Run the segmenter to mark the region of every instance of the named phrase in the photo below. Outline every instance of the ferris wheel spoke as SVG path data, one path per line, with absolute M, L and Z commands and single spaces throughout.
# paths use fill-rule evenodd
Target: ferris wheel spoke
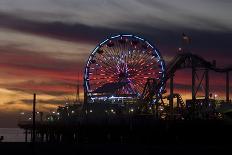
M 104 51 L 102 55 L 100 55 L 102 56 L 97 58 L 99 61 L 100 62 L 105 65 L 106 69 L 107 68 L 110 66 L 112 68 L 116 68 L 114 67 L 116 63 L 112 60 L 113 57 L 111 53 L 109 55 L 109 51 L 105 49 L 101 49 Z M 116 72 L 114 70 L 111 71 Z
M 98 60 L 98 62 L 101 62 L 107 65 L 109 65 L 114 66 L 110 64 L 113 62 L 112 61 L 107 59 L 108 58 L 96 57 L 96 60 Z
M 137 87 L 137 91 L 138 89 L 140 93 L 141 92 L 142 93 L 144 85 L 140 83 L 135 81 L 136 80 L 132 80 L 136 87 Z
M 110 71 L 108 70 L 104 71 L 100 69 L 98 70 L 92 70 L 88 73 L 91 75 L 92 77 L 92 75 L 97 76 L 102 74 L 111 76 L 114 72 L 115 71 Z
M 111 61 L 115 66 L 117 63 L 115 60 L 115 52 L 112 51 L 108 49 L 105 49 L 106 52 L 105 53 L 106 57 L 111 58 L 107 60 Z
M 112 56 L 115 56 L 115 52 L 110 49 L 113 47 L 109 47 L 106 45 L 105 44 L 104 48 L 107 52 L 106 53 Z
M 152 67 L 152 70 L 154 70 L 154 66 L 156 65 L 153 64 L 148 64 L 143 67 L 138 68 L 137 72 L 138 70 L 138 72 L 143 71 L 150 70 Z
M 100 73 L 104 74 L 108 74 L 112 75 L 110 74 L 115 73 L 115 71 L 109 68 L 110 67 L 104 69 L 101 67 L 97 69 L 91 69 L 89 72 L 89 74 L 92 74 L 90 75 L 95 74 L 102 74 Z
M 114 46 L 114 50 L 117 51 L 118 51 L 119 62 L 118 60 L 118 62 L 121 67 L 121 70 L 124 71 L 127 69 L 126 59 L 124 58 L 126 58 L 125 54 L 126 54 L 127 49 L 125 49 L 124 45 L 126 44 L 120 45 L 119 42 L 118 42 L 115 44 L 119 46 Z
M 108 63 L 110 62 L 106 62 L 102 60 L 100 60 L 98 59 L 99 64 L 100 66 L 104 66 L 104 68 L 105 68 L 112 72 L 115 72 L 114 68 L 115 68 L 114 64 Z
M 132 66 L 130 67 L 136 68 L 138 68 L 136 67 L 142 64 L 140 63 L 145 63 L 145 60 L 142 58 L 141 57 L 139 54 L 137 57 L 132 60 L 140 60 L 138 61 L 132 61 L 134 62 Z
M 102 62 L 105 62 L 107 64 L 113 64 L 110 66 L 114 66 L 115 64 L 116 63 L 112 60 L 113 59 L 106 55 L 100 55 L 102 56 L 97 58 L 97 59 Z
M 141 38 L 130 35 L 118 35 L 102 42 L 98 51 L 92 54 L 89 59 L 88 63 L 88 67 L 85 73 L 88 78 L 89 79 L 85 81 L 88 91 L 93 91 L 107 83 L 120 82 L 120 81 L 125 82 L 129 81 L 129 83 L 122 88 L 115 93 L 122 94 L 142 94 L 144 87 L 146 83 L 149 78 L 154 78 L 160 80 L 162 80 L 163 71 L 164 65 L 158 61 L 162 58 L 157 58 L 158 51 L 153 52 L 155 49 L 146 41 Z M 156 55 L 152 54 L 156 52 Z
M 144 75 L 146 74 L 151 75 L 152 75 L 156 74 L 160 71 L 152 69 L 152 67 L 145 67 L 147 68 L 142 68 L 135 71 L 137 72 L 133 72 L 129 75 L 133 76 Z
M 98 74 L 100 75 L 96 75 L 93 77 L 91 76 L 89 77 L 93 79 L 106 78 L 112 79 L 115 78 L 109 75 L 108 75 L 100 74 L 102 75 Z
M 141 74 L 149 72 L 158 73 L 159 71 L 160 70 L 153 69 L 153 68 L 149 66 L 150 67 L 141 67 L 136 71 L 138 72 L 133 74 Z
M 141 64 L 146 64 L 147 62 L 147 60 L 146 60 L 148 56 L 148 55 L 145 56 L 139 59 L 141 61 L 139 61 L 133 65 L 134 68 L 138 68 L 136 67 L 143 65 Z
M 108 48 L 106 47 L 102 48 L 104 49 L 105 53 L 108 57 L 114 57 L 115 55 L 114 56 L 115 53 Z
M 109 47 L 107 50 L 109 53 L 110 54 L 115 58 L 118 58 L 118 53 L 119 51 L 114 49 L 115 46 L 112 47 Z M 115 45 L 115 41 L 114 44 Z M 117 63 L 117 62 L 116 61 L 116 63 Z
M 158 66 L 154 64 L 157 64 L 153 61 L 152 61 L 151 57 L 150 59 L 147 59 L 145 60 L 145 64 L 143 65 L 147 66 L 149 65 Z
M 116 78 L 110 77 L 111 78 L 107 77 L 100 77 L 96 78 L 91 78 L 91 80 L 106 80 L 104 79 L 116 80 Z
M 135 84 L 137 83 L 132 80 L 131 82 L 133 85 L 134 89 L 136 92 L 137 93 L 141 92 L 141 90 L 137 85 L 139 84 Z

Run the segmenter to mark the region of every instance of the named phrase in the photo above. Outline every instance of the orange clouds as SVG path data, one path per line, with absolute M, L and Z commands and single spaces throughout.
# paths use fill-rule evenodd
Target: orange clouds
M 82 85 L 82 72 L 85 60 L 92 48 L 90 44 L 81 43 L 82 44 L 63 41 L 55 39 L 50 39 L 46 37 L 41 37 L 29 34 L 25 34 L 13 31 L 2 29 L 0 29 L 1 38 L 0 39 L 0 66 L 1 70 L 0 75 L 0 95 L 1 99 L 0 104 L 0 117 L 4 117 L 6 115 L 11 115 L 11 122 L 14 123 L 13 119 L 17 120 L 21 111 L 25 111 L 30 112 L 32 107 L 32 94 L 37 93 L 38 102 L 37 106 L 37 110 L 40 111 L 48 112 L 56 109 L 58 105 L 65 104 L 66 100 L 69 99 L 74 100 L 75 96 L 77 81 Z M 79 71 L 80 77 L 76 77 Z

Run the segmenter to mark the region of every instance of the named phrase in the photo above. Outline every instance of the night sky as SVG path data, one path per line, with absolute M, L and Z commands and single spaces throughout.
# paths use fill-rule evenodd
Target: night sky
M 210 61 L 217 60 L 217 66 L 222 67 L 231 65 L 232 49 L 231 45 L 232 37 L 232 0 L 149 0 L 145 1 L 137 0 L 28 0 L 1 0 L 0 3 L 0 109 L 0 127 L 15 127 L 19 117 L 19 113 L 23 111 L 29 112 L 32 108 L 32 94 L 37 93 L 38 102 L 37 109 L 41 111 L 50 111 L 56 109 L 57 105 L 62 105 L 68 100 L 73 100 L 75 97 L 75 90 L 79 72 L 80 74 L 80 82 L 82 85 L 82 74 L 85 63 L 90 53 L 99 42 L 112 35 L 124 33 L 130 33 L 144 37 L 154 44 L 160 51 L 162 55 L 168 63 L 178 52 L 178 48 L 181 44 L 181 36 L 183 32 L 192 38 L 191 52 L 199 55 Z M 176 86 L 175 91 L 180 93 L 187 99 L 190 94 L 190 71 L 184 70 L 177 73 L 175 78 Z M 224 79 L 225 75 L 216 74 L 211 71 L 210 76 L 211 88 L 210 92 L 218 94 L 220 99 L 224 99 L 225 80 Z

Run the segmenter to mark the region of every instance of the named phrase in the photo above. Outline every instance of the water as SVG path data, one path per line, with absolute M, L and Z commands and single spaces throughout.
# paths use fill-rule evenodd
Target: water
M 25 140 L 24 130 L 23 130 L 19 128 L 0 128 L 0 136 L 4 136 L 4 140 L 1 142 L 24 142 Z

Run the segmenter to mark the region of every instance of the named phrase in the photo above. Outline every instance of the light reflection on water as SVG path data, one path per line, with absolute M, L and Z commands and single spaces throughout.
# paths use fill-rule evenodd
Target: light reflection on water
M 0 136 L 4 136 L 4 140 L 1 142 L 23 142 L 25 141 L 24 130 L 23 130 L 19 128 L 0 128 Z

